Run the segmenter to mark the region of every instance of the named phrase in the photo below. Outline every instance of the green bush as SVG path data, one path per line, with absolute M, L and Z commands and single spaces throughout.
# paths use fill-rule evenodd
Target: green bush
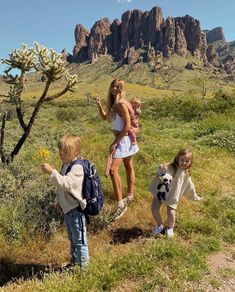
M 201 119 L 207 116 L 208 112 L 219 113 L 223 113 L 228 110 L 231 110 L 231 107 L 235 106 L 235 98 L 231 96 L 217 95 L 212 98 L 207 100 L 193 97 L 189 96 L 159 98 L 148 100 L 144 106 L 143 115 L 146 119 L 151 119 L 156 120 L 166 117 L 174 117 L 179 120 L 188 121 Z
M 235 130 L 233 129 L 229 130 L 224 130 L 218 131 L 203 138 L 199 141 L 203 144 L 210 146 L 215 146 L 226 149 L 227 150 L 233 153 L 235 153 Z
M 61 121 L 68 121 L 68 122 L 72 121 L 76 121 L 80 119 L 80 117 L 76 109 L 70 108 L 65 108 L 57 110 L 56 115 L 57 119 Z
M 1 170 L 0 183 L 0 233 L 4 236 L 7 241 L 16 241 L 14 240 L 22 241 L 26 235 L 30 237 L 37 233 L 41 233 L 45 235 L 49 235 L 54 232 L 61 223 L 61 216 L 54 207 L 54 203 L 55 195 L 51 186 L 47 184 L 44 180 L 39 179 L 37 172 L 31 173 L 30 170 L 30 166 L 26 164 L 23 163 L 19 164 L 13 164 L 9 167 Z

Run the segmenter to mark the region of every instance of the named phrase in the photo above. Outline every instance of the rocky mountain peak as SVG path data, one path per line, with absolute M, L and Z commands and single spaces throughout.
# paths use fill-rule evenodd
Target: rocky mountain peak
M 79 63 L 85 61 L 89 61 L 94 62 L 99 56 L 109 54 L 116 60 L 120 60 L 124 63 L 132 63 L 146 61 L 157 62 L 157 53 L 161 52 L 164 57 L 168 57 L 173 54 L 177 54 L 184 57 L 188 54 L 194 55 L 197 59 L 214 64 L 218 64 L 218 57 L 211 46 L 208 49 L 208 44 L 216 40 L 225 40 L 224 36 L 223 29 L 219 27 L 209 31 L 202 31 L 200 25 L 200 21 L 188 15 L 181 17 L 167 17 L 165 21 L 163 17 L 162 9 L 157 6 L 148 11 L 143 12 L 137 9 L 131 11 L 129 10 L 123 13 L 120 20 L 116 19 L 111 23 L 107 17 L 105 17 L 95 23 L 89 32 L 80 24 L 75 27 L 75 39 L 76 43 L 73 52 L 73 61 Z M 138 52 L 140 48 L 146 52 L 140 56 Z
M 222 27 L 217 27 L 211 30 L 207 31 L 206 30 L 206 35 L 207 43 L 209 44 L 216 41 L 221 41 L 225 42 L 225 37 L 224 32 Z

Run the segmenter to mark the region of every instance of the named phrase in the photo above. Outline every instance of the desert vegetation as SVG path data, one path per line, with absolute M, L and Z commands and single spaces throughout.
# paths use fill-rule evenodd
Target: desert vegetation
M 202 70 L 188 71 L 184 68 L 186 60 L 174 56 L 168 60 L 169 72 L 155 73 L 148 70 L 147 64 L 118 67 L 108 56 L 104 56 L 94 64 L 74 65 L 66 65 L 69 75 L 76 74 L 78 79 L 77 90 L 66 92 L 59 98 L 49 100 L 43 104 L 28 137 L 11 163 L 5 163 L 2 158 L 0 172 L 0 282 L 2 291 L 180 291 L 197 291 L 198 283 L 210 275 L 210 267 L 207 260 L 209 256 L 225 251 L 235 258 L 232 249 L 234 243 L 235 203 L 234 163 L 235 147 L 235 85 L 224 79 L 217 79 L 211 74 Z M 55 168 L 60 169 L 60 163 L 57 151 L 57 141 L 65 132 L 79 135 L 83 142 L 82 156 L 95 162 L 100 175 L 106 198 L 106 204 L 101 214 L 93 218 L 89 228 L 88 238 L 91 254 L 90 266 L 84 275 L 79 269 L 69 272 L 61 272 L 59 267 L 68 260 L 68 245 L 61 215 L 53 207 L 55 189 L 50 186 L 45 176 L 41 173 L 40 164 L 44 161 L 49 161 Z M 126 82 L 126 91 L 128 99 L 138 95 L 144 102 L 140 123 L 141 129 L 139 140 L 140 151 L 135 158 L 136 180 L 136 198 L 122 218 L 116 222 L 110 222 L 110 214 L 114 205 L 111 182 L 103 176 L 108 147 L 112 137 L 109 124 L 104 124 L 99 118 L 95 104 L 87 101 L 87 96 L 95 91 L 105 100 L 109 82 L 116 77 L 122 77 Z M 151 237 L 151 231 L 154 225 L 150 210 L 151 195 L 147 191 L 147 186 L 160 163 L 171 161 L 177 151 L 185 146 L 194 152 L 194 163 L 192 174 L 198 193 L 204 200 L 200 203 L 193 203 L 183 200 L 179 207 L 176 226 L 176 236 L 172 239 Z M 9 153 L 24 131 L 19 122 L 15 106 L 7 100 L 8 88 L 2 81 L 0 85 L 1 99 L 0 110 L 2 123 L 4 119 L 4 111 L 8 112 L 5 126 L 4 150 Z M 24 98 L 20 108 L 28 121 L 46 81 L 41 81 L 41 73 L 36 71 L 26 75 L 27 87 L 23 92 Z M 212 289 L 222 287 L 225 273 L 228 281 L 234 277 L 234 269 L 224 268 L 219 271 L 221 278 L 208 284 Z M 55 79 L 48 92 L 49 96 L 55 95 L 66 86 L 66 81 Z M 121 174 L 125 182 L 124 170 Z

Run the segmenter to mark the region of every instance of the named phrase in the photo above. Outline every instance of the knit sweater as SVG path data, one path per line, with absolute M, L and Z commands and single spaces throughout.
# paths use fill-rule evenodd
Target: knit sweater
M 169 206 L 174 209 L 176 209 L 181 196 L 185 196 L 187 198 L 191 200 L 198 201 L 202 200 L 201 199 L 197 194 L 193 183 L 189 174 L 187 170 L 183 170 L 179 168 L 175 171 L 173 167 L 169 164 L 167 165 L 166 166 L 166 172 L 172 175 L 173 179 L 170 186 L 170 189 L 166 196 L 166 200 L 162 202 L 168 206 Z M 162 170 L 163 169 L 159 168 L 157 175 L 153 177 L 148 188 L 148 189 L 153 195 L 153 196 L 157 198 L 157 194 L 158 192 L 157 187 L 159 183 L 161 183 L 159 176 L 159 173 L 163 172 L 162 171 Z
M 56 186 L 58 190 L 56 194 L 56 200 L 62 209 L 64 214 L 68 213 L 71 210 L 79 206 L 84 210 L 86 206 L 86 201 L 82 195 L 82 188 L 84 176 L 83 166 L 78 164 L 72 166 L 71 170 L 65 175 L 67 169 L 69 165 L 68 164 L 64 164 L 61 171 L 61 175 L 57 170 L 53 169 L 50 179 L 51 183 Z

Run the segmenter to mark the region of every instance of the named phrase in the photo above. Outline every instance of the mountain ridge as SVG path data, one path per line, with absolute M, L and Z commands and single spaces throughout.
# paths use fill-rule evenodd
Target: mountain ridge
M 209 30 L 201 30 L 200 21 L 188 15 L 181 17 L 168 17 L 164 19 L 161 7 L 155 6 L 149 11 L 143 12 L 137 9 L 125 11 L 121 17 L 121 21 L 116 19 L 111 23 L 107 17 L 105 17 L 95 22 L 89 32 L 82 24 L 77 24 L 74 31 L 75 37 L 75 44 L 72 55 L 68 54 L 67 59 L 70 63 L 96 62 L 99 57 L 103 55 L 111 55 L 115 61 L 122 61 L 122 64 L 129 64 L 145 62 L 151 62 L 155 64 L 155 69 L 160 71 L 163 67 L 163 59 L 175 54 L 186 57 L 189 53 L 209 66 L 214 66 L 219 68 L 229 74 L 235 73 L 235 59 L 233 55 L 233 46 L 231 55 L 230 43 L 226 43 L 223 28 L 219 27 Z M 229 58 L 220 55 L 221 47 L 225 46 L 229 47 Z M 222 43 L 219 48 L 213 44 L 218 41 Z M 140 55 L 138 51 L 140 49 L 145 50 L 144 54 Z

